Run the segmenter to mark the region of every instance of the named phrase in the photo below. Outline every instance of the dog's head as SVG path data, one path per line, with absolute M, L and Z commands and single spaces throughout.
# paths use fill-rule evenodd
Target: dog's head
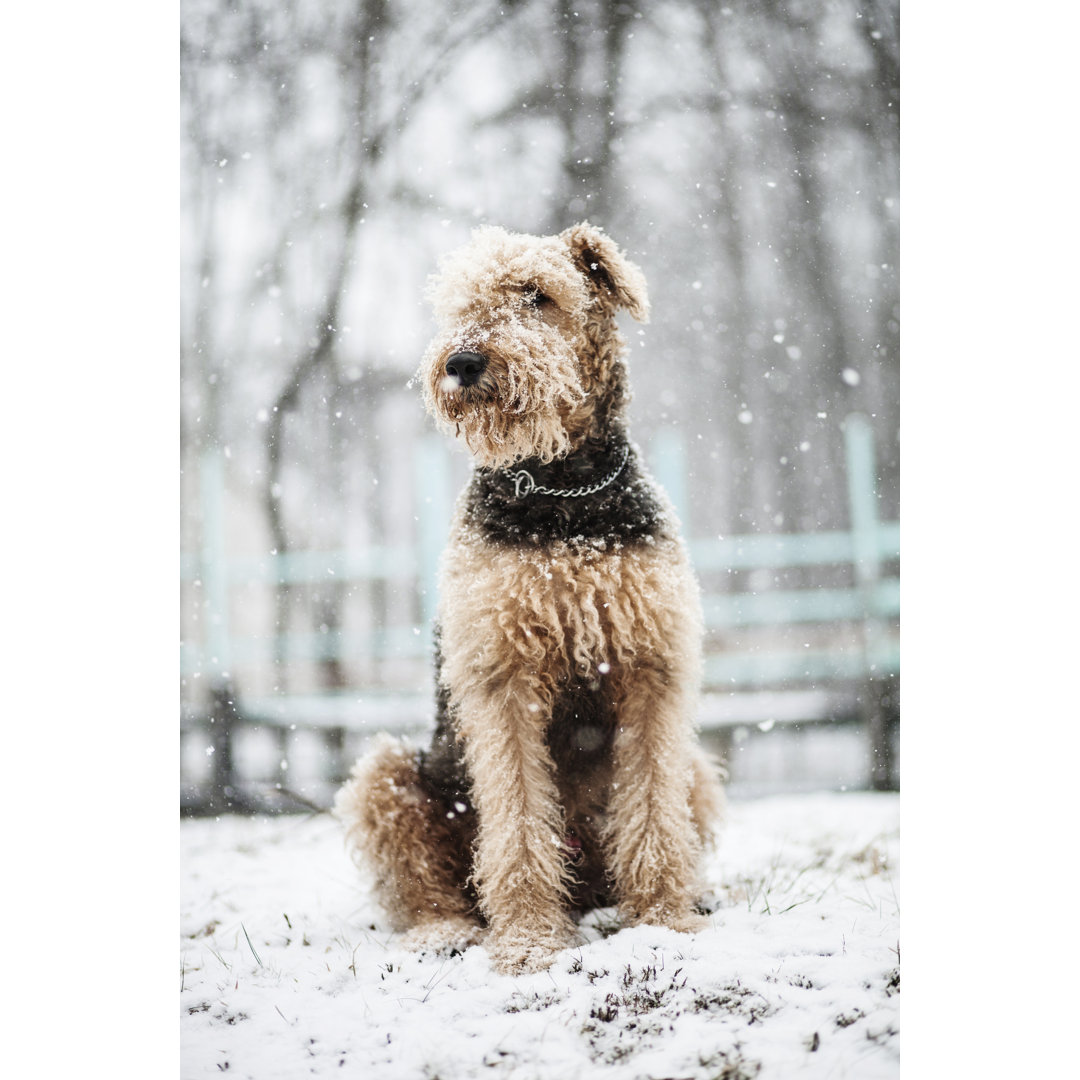
M 648 320 L 648 303 L 644 276 L 600 229 L 583 222 L 549 238 L 515 234 L 493 226 L 476 229 L 469 244 L 443 259 L 429 289 L 440 330 L 424 356 L 420 372 L 427 407 L 441 425 L 463 439 L 481 465 L 501 468 L 528 457 L 547 462 L 571 452 L 591 435 L 600 435 L 628 400 L 623 359 L 624 342 L 615 324 L 615 312 L 622 307 L 640 321 Z

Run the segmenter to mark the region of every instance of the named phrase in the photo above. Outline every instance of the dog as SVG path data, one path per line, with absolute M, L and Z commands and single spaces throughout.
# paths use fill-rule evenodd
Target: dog
M 624 415 L 629 396 L 624 341 L 615 323 L 618 310 L 646 322 L 649 308 L 644 275 L 602 230 L 584 222 L 553 236 L 536 237 L 489 226 L 474 231 L 470 244 L 442 260 L 430 290 L 439 329 L 419 369 L 426 406 L 439 425 L 466 445 L 475 461 L 471 479 L 460 498 L 441 566 L 436 642 L 436 726 L 430 746 L 418 751 L 384 734 L 359 762 L 334 802 L 352 858 L 373 875 L 381 902 L 412 948 L 460 948 L 484 940 L 499 972 L 540 971 L 576 939 L 575 915 L 615 905 L 623 925 L 654 924 L 691 932 L 708 925 L 695 908 L 702 852 L 711 840 L 724 804 L 719 772 L 693 734 L 703 627 L 698 589 L 674 513 L 628 438 Z

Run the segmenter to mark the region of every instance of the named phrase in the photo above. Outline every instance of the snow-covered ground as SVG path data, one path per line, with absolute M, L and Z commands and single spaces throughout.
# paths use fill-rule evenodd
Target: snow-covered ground
M 475 1077 L 574 1078 L 856 1078 L 899 1076 L 899 798 L 892 794 L 846 793 L 780 796 L 732 803 L 720 848 L 708 865 L 713 928 L 693 936 L 647 927 L 614 932 L 609 911 L 592 915 L 584 922 L 585 944 L 566 951 L 546 973 L 515 977 L 496 975 L 482 946 L 452 957 L 404 952 L 344 854 L 340 831 L 330 816 L 185 821 L 181 826 L 182 864 L 180 990 L 182 1080 L 223 1074 L 256 1079 L 346 1075 L 453 1080 Z

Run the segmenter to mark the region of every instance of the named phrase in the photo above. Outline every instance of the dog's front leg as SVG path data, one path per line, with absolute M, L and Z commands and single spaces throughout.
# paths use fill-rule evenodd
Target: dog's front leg
M 566 865 L 562 857 L 564 828 L 545 732 L 550 714 L 550 697 L 534 676 L 519 674 L 497 685 L 482 685 L 457 697 L 455 706 L 479 827 L 475 850 L 474 872 L 482 910 L 490 926 L 488 942 L 496 968 L 505 972 L 543 969 L 550 964 L 556 952 L 571 943 L 575 929 L 567 911 Z
M 658 664 L 643 664 L 621 673 L 616 701 L 613 780 L 606 831 L 606 847 L 617 890 L 621 918 L 628 923 L 658 924 L 684 931 L 702 929 L 708 922 L 693 911 L 701 842 L 693 820 L 690 799 L 694 767 L 688 702 L 680 689 L 684 681 Z

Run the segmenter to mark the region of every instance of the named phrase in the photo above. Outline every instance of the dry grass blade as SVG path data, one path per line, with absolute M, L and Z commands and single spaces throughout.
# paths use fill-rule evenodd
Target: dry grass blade
M 257 963 L 260 967 L 264 966 L 252 943 L 245 926 L 241 922 L 241 927 L 248 945 Z

